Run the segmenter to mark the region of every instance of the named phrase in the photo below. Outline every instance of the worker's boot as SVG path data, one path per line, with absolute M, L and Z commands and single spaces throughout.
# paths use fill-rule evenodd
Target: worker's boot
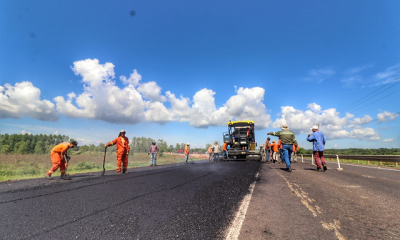
M 50 180 L 54 179 L 52 178 L 51 175 L 45 174 L 45 179 Z
M 292 172 L 292 170 L 290 166 L 289 168 L 287 168 L 288 173 L 289 172 Z
M 62 174 L 60 178 L 64 180 L 72 180 L 72 179 L 69 175 L 63 174 Z
M 323 172 L 324 171 L 320 168 L 316 168 L 318 169 L 315 171 L 319 172 Z
M 327 171 L 327 167 L 326 164 L 321 165 L 323 166 L 323 170 L 326 171 Z

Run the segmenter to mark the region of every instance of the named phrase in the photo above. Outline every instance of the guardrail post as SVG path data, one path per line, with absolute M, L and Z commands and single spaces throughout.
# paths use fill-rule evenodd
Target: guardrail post
M 302 162 L 303 163 L 304 162 L 303 159 L 303 154 L 301 154 Z M 396 165 L 397 167 L 397 162 Z
M 396 169 L 398 167 L 398 163 L 396 161 L 395 165 Z
M 343 170 L 340 166 L 339 156 L 337 155 L 336 154 L 338 166 L 337 171 L 343 171 Z
M 312 153 L 312 160 L 311 165 L 315 166 L 316 164 L 314 162 L 314 158 Z

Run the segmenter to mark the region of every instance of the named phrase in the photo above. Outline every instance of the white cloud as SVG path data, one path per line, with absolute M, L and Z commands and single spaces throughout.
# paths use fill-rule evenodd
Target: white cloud
M 400 81 L 400 79 L 394 80 L 394 78 L 399 76 L 400 74 L 400 63 L 399 63 L 395 65 L 387 68 L 386 70 L 375 74 L 374 78 L 380 81 L 374 85 L 377 85 L 386 84 L 392 82 Z
M 120 76 L 120 80 L 125 84 L 127 85 L 130 84 L 134 86 L 137 86 L 142 79 L 142 76 L 139 74 L 138 73 L 136 69 L 134 69 L 133 73 L 131 73 L 129 78 L 127 78 L 124 76 Z
M 60 133 L 58 131 L 53 131 L 55 132 L 52 134 L 57 135 Z
M 366 69 L 373 67 L 373 64 L 366 64 L 361 66 L 348 69 L 345 73 L 349 75 L 357 74 L 358 73 Z
M 329 68 L 313 69 L 309 71 L 309 76 L 304 79 L 306 80 L 320 83 L 321 82 L 331 77 L 336 73 L 332 68 L 328 67 Z
M 22 136 L 23 135 L 26 134 L 31 135 L 31 132 L 26 132 L 25 128 L 24 130 L 21 131 Z
M 372 117 L 368 115 L 366 115 L 362 118 L 355 118 L 352 122 L 353 124 L 362 125 L 369 123 L 373 121 Z
M 384 139 L 383 142 L 393 142 L 395 140 L 392 138 L 388 138 L 390 139 Z
M 160 87 L 153 81 L 150 82 L 142 84 L 137 88 L 139 92 L 143 95 L 143 97 L 151 100 L 152 101 L 159 101 L 163 102 L 166 101 L 166 97 L 165 96 L 161 96 L 161 87 Z
M 84 93 L 77 95 L 73 93 L 68 94 L 68 99 L 66 100 L 61 96 L 54 98 L 59 112 L 69 117 L 95 119 L 101 120 L 112 123 L 129 124 L 137 124 L 145 119 L 144 111 L 146 103 L 142 98 L 142 96 L 131 84 L 122 89 L 117 86 L 113 80 L 115 78 L 114 65 L 111 63 L 100 64 L 97 59 L 87 59 L 80 61 L 74 62 L 73 70 L 75 74 L 82 76 L 84 84 Z M 72 103 L 75 101 L 76 106 Z
M 271 122 L 270 115 L 266 113 L 267 109 L 263 103 L 265 90 L 259 87 L 249 88 L 236 88 L 236 94 L 228 99 L 225 104 L 217 108 L 214 96 L 216 94 L 213 90 L 205 88 L 196 92 L 192 99 L 181 96 L 179 98 L 169 91 L 162 95 L 161 89 L 156 82 L 142 82 L 142 77 L 135 69 L 128 79 L 122 75 L 120 79 L 126 86 L 122 89 L 118 87 L 114 81 L 115 76 L 113 63 L 100 64 L 97 59 L 87 59 L 80 61 L 74 62 L 73 70 L 76 75 L 82 76 L 84 84 L 84 92 L 78 95 L 73 92 L 67 94 L 67 98 L 60 96 L 54 98 L 58 111 L 68 117 L 79 118 L 97 119 L 113 123 L 136 124 L 143 121 L 154 122 L 162 124 L 172 121 L 189 122 L 191 126 L 202 128 L 225 125 L 229 119 L 236 120 L 254 120 L 258 129 L 268 127 Z M 169 101 L 170 108 L 166 107 L 162 102 Z
M 373 128 L 363 128 L 358 125 L 359 124 L 370 121 L 371 117 L 367 115 L 362 118 L 353 119 L 355 115 L 348 114 L 344 117 L 340 117 L 338 112 L 334 108 L 323 110 L 317 103 L 309 104 L 308 105 L 309 110 L 304 111 L 296 109 L 290 106 L 281 107 L 281 118 L 276 119 L 271 126 L 279 129 L 285 122 L 296 135 L 301 133 L 308 134 L 311 132 L 310 128 L 316 123 L 320 123 L 320 129 L 325 135 L 327 139 L 338 139 L 349 138 L 375 140 L 380 139 L 379 135 Z M 321 111 L 314 111 L 319 109 Z
M 387 112 L 389 111 L 385 111 L 383 112 L 378 114 L 377 116 L 378 122 L 389 122 L 394 120 L 400 115 L 396 113 Z
M 59 119 L 59 115 L 56 113 L 55 108 L 53 103 L 47 100 L 40 100 L 41 90 L 35 87 L 34 87 L 32 83 L 27 81 L 20 82 L 22 83 L 17 83 L 13 86 L 9 84 L 5 84 L 4 87 L 0 85 L 0 118 L 17 118 L 28 117 L 40 120 L 47 121 L 56 121 Z
M 78 146 L 87 145 L 94 144 L 94 142 L 88 139 L 80 138 L 78 138 L 74 139 L 78 142 Z

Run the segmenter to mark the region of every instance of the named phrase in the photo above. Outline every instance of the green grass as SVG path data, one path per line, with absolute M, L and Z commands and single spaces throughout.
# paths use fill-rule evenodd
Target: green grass
M 8 155 L 0 154 L 0 181 L 15 180 L 23 179 L 40 178 L 52 167 L 50 156 L 46 155 L 36 155 L 32 154 L 26 155 L 16 155 L 12 154 Z M 75 174 L 93 172 L 99 172 L 103 170 L 103 153 L 91 153 L 87 155 L 71 155 L 71 159 L 67 171 L 68 174 Z M 128 168 L 133 168 L 146 166 L 150 166 L 150 157 L 144 153 L 135 153 L 134 156 L 129 156 L 128 161 Z M 177 163 L 184 161 L 184 155 L 175 156 L 166 155 L 162 157 L 158 157 L 157 161 L 157 165 L 161 165 Z M 116 153 L 107 155 L 105 167 L 106 170 L 116 170 Z M 58 169 L 52 176 L 60 176 L 60 170 Z M 199 160 L 203 158 L 191 158 L 191 160 Z
M 364 165 L 380 166 L 389 167 L 396 167 L 395 163 L 393 162 L 382 162 L 382 164 L 379 163 L 381 162 L 373 161 L 369 161 L 369 164 L 368 161 L 360 160 L 343 159 L 339 159 L 341 163 L 348 163 Z M 337 162 L 337 159 L 331 158 L 325 158 L 326 161 Z

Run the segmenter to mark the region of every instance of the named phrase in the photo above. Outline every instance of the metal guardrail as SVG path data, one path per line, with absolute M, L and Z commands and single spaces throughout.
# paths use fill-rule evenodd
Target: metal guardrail
M 362 160 L 366 161 L 383 162 L 400 162 L 400 155 L 339 155 L 328 154 L 324 154 L 324 157 L 327 158 L 335 158 L 335 160 L 337 156 L 339 156 L 339 159 L 350 160 Z M 312 155 L 310 154 L 303 154 L 304 157 L 308 157 L 309 155 L 310 159 Z

